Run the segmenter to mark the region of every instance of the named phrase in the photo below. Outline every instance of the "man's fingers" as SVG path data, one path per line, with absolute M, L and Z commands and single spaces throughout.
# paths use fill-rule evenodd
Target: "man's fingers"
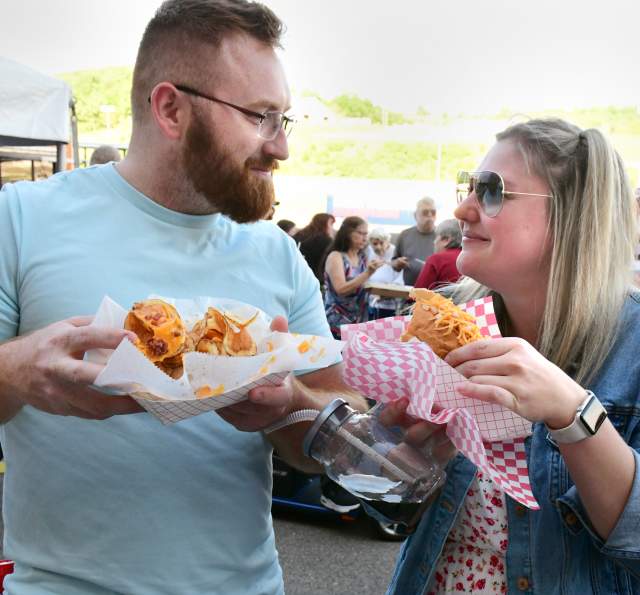
M 60 378 L 69 383 L 79 385 L 89 385 L 93 383 L 100 372 L 104 369 L 103 365 L 67 357 L 56 363 L 55 371 Z
M 77 316 L 68 319 L 64 321 L 76 327 L 86 326 L 90 325 L 94 318 L 94 316 Z
M 75 409 L 85 412 L 90 419 L 104 419 L 116 415 L 138 413 L 145 410 L 131 396 L 111 395 L 107 395 L 91 388 L 69 384 L 66 388 L 70 406 Z
M 120 344 L 123 339 L 128 338 L 135 341 L 135 334 L 124 329 L 116 329 L 107 327 L 91 326 L 82 326 L 70 332 L 68 336 L 68 348 L 70 353 L 83 353 L 91 349 L 114 349 Z
M 384 407 L 380 412 L 378 418 L 381 424 L 388 427 L 399 426 L 406 426 L 408 421 L 408 417 L 406 414 L 406 410 L 409 404 L 409 400 L 404 398 L 388 403 L 386 403 Z
M 263 405 L 271 407 L 285 407 L 291 404 L 292 396 L 292 392 L 291 387 L 287 384 L 279 386 L 262 386 L 251 390 L 248 394 L 248 399 L 250 403 L 257 405 Z
M 271 330 L 275 332 L 288 332 L 288 323 L 287 319 L 282 316 L 276 316 L 272 321 L 271 326 Z
M 255 408 L 252 414 L 240 413 L 234 405 L 216 410 L 216 412 L 220 417 L 240 431 L 258 431 L 266 428 L 285 416 L 286 412 L 285 408 L 275 410 L 271 408 L 265 414 L 257 413 Z
M 426 441 L 435 436 L 440 432 L 444 433 L 446 426 L 432 423 L 425 421 L 421 421 L 416 423 L 407 429 L 405 441 L 417 446 L 423 445 Z

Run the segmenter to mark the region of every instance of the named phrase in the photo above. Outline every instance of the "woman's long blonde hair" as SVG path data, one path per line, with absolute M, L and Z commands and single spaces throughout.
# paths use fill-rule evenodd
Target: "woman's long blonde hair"
M 620 312 L 631 285 L 633 253 L 636 240 L 636 207 L 622 161 L 608 140 L 596 129 L 583 130 L 560 119 L 537 119 L 514 125 L 497 135 L 497 141 L 510 140 L 521 151 L 528 169 L 546 181 L 553 197 L 549 202 L 549 229 L 553 242 L 551 263 L 545 310 L 539 331 L 537 349 L 551 361 L 573 376 L 578 383 L 588 385 L 606 358 L 617 332 Z M 454 301 L 458 302 L 489 294 L 494 296 L 499 319 L 504 325 L 509 323 L 500 296 L 470 279 L 466 279 L 453 288 Z

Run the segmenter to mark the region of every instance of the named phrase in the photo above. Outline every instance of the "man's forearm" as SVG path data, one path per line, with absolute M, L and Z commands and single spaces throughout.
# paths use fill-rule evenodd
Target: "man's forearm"
M 0 343 L 0 424 L 5 423 L 14 417 L 22 407 L 22 403 L 15 397 L 14 391 L 10 385 L 9 381 L 12 373 L 12 367 L 10 353 L 12 343 L 19 339 L 18 337 Z
M 295 388 L 298 395 L 295 410 L 308 409 L 320 410 L 338 396 L 344 399 L 355 409 L 365 411 L 369 408 L 366 400 L 347 385 L 343 378 L 343 365 L 339 364 L 328 368 L 304 375 L 295 380 Z M 280 456 L 293 466 L 303 471 L 311 473 L 321 472 L 322 468 L 319 464 L 304 455 L 302 448 L 302 443 L 305 435 L 312 422 L 300 422 L 285 427 L 269 434 L 268 438 Z

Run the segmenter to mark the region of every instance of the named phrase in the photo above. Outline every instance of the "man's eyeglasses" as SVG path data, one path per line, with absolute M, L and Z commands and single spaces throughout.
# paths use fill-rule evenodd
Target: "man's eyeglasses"
M 269 141 L 274 139 L 282 128 L 286 136 L 288 137 L 293 127 L 295 120 L 281 112 L 275 111 L 268 111 L 264 113 L 259 113 L 218 98 L 204 94 L 188 86 L 180 84 L 174 84 L 175 88 L 182 92 L 214 102 L 225 105 L 242 113 L 258 120 L 258 128 L 257 132 L 259 137 Z
M 505 195 L 515 195 L 552 198 L 552 195 L 509 191 L 504 190 L 504 182 L 500 174 L 490 171 L 470 172 L 460 171 L 457 176 L 457 181 L 456 190 L 458 205 L 464 200 L 474 191 L 478 203 L 484 213 L 489 217 L 496 217 L 500 212 L 503 206 Z

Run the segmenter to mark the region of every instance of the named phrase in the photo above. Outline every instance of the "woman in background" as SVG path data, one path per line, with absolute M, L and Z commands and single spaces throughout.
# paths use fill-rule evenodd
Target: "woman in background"
M 377 269 L 385 263 L 381 260 L 368 261 L 366 254 L 368 229 L 367 222 L 359 217 L 351 216 L 345 218 L 330 247 L 325 266 L 325 310 L 331 330 L 335 338 L 340 338 L 340 326 L 344 324 L 353 324 L 367 320 L 367 294 L 363 286 Z
M 324 279 L 324 259 L 335 234 L 333 227 L 335 221 L 335 217 L 328 213 L 318 213 L 313 216 L 309 224 L 303 228 L 294 236 L 294 240 L 298 243 L 299 249 L 311 269 L 322 286 Z

